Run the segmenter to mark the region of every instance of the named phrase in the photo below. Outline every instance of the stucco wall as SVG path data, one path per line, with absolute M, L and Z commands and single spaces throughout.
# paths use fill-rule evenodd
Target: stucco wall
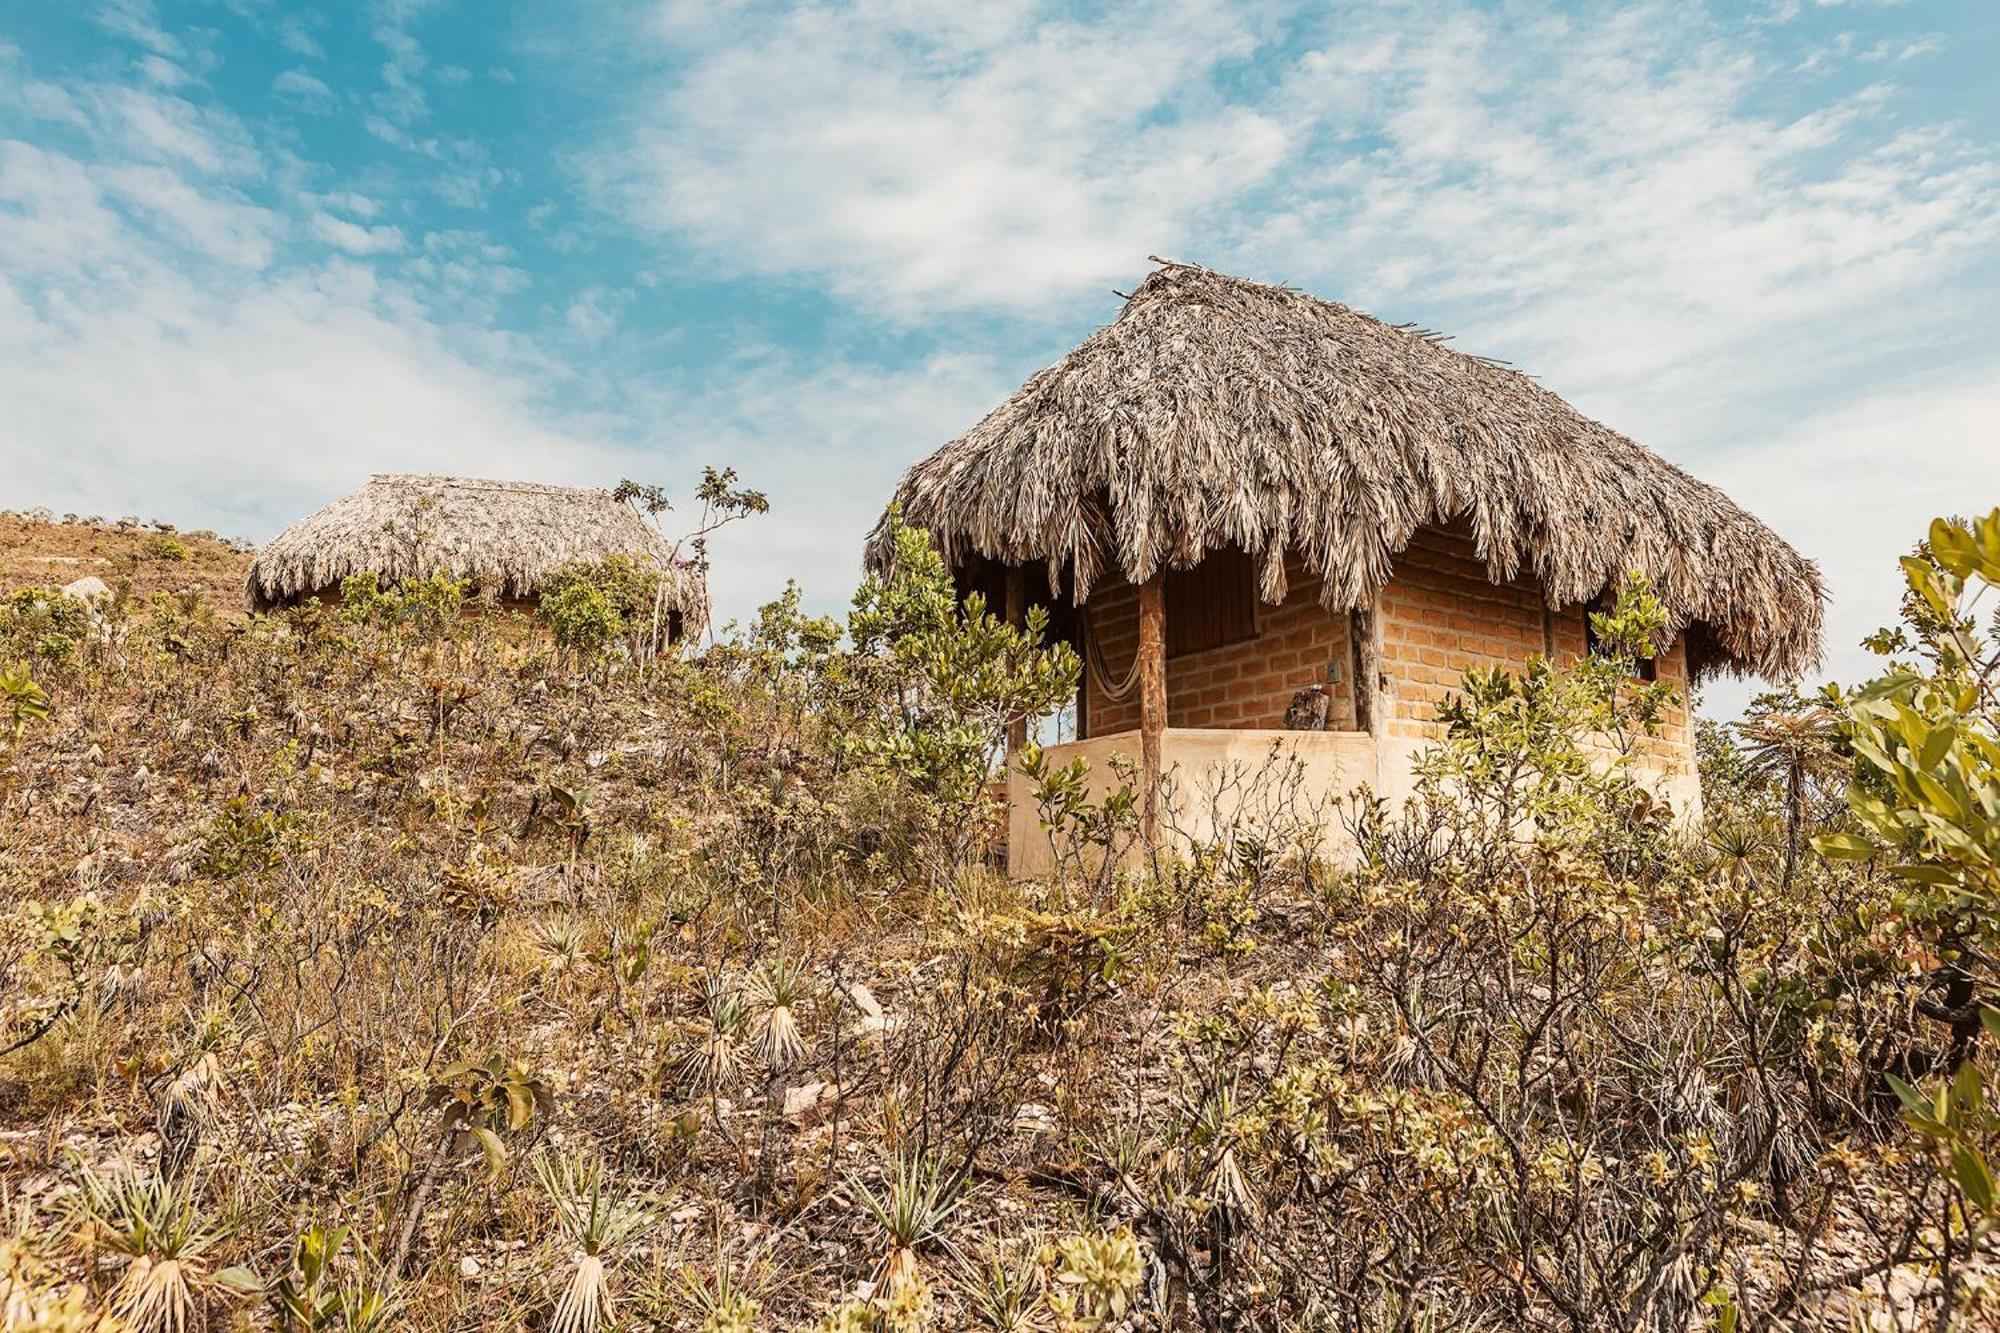
M 1336 815 L 1336 802 L 1363 786 L 1373 787 L 1378 779 L 1376 741 L 1368 734 L 1352 732 L 1308 732 L 1259 729 L 1168 729 L 1161 741 L 1166 783 L 1163 823 L 1169 841 L 1203 844 L 1234 827 L 1246 833 L 1267 832 L 1275 826 L 1316 825 L 1326 854 L 1342 860 L 1354 849 Z M 1017 771 L 1010 773 L 1008 791 L 1008 872 L 1017 879 L 1045 875 L 1053 869 L 1056 850 L 1040 825 L 1028 780 Z M 1115 753 L 1138 754 L 1138 734 L 1129 732 L 1050 747 L 1047 755 L 1053 767 L 1081 758 L 1089 763 L 1089 791 L 1095 800 L 1117 779 L 1109 760 Z

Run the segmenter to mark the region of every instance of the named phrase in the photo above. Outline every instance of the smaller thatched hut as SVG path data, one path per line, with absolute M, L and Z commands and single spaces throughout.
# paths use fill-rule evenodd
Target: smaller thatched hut
M 705 581 L 697 568 L 676 559 L 672 548 L 638 512 L 605 489 L 436 476 L 376 474 L 366 485 L 285 529 L 259 551 L 246 577 L 249 604 L 261 610 L 314 598 L 336 598 L 343 579 L 371 571 L 387 581 L 445 575 L 471 580 L 480 592 L 515 604 L 535 599 L 549 574 L 569 564 L 623 555 L 661 571 L 667 587 L 667 609 L 677 638 L 694 638 L 707 624 L 709 606 Z

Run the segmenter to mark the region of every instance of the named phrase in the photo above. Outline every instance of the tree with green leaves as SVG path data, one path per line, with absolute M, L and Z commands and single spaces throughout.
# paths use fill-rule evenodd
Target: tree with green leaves
M 987 789 L 1014 723 L 1034 723 L 1054 712 L 1076 693 L 1081 661 L 1069 645 L 1046 642 L 1047 612 L 1031 606 L 1018 627 L 992 614 L 978 593 L 961 600 L 943 560 L 925 533 L 890 516 L 894 558 L 886 576 L 869 576 L 856 593 L 847 625 L 861 680 L 873 682 L 867 692 L 874 705 L 861 744 L 872 762 L 901 778 L 931 808 L 934 829 L 944 840 L 948 861 L 955 861 L 986 826 Z
M 1901 560 L 1906 582 L 1902 626 L 1873 635 L 1866 645 L 1890 661 L 1886 673 L 1847 695 L 1844 731 L 1857 763 L 1849 801 L 1859 832 L 1824 835 L 1815 844 L 1827 856 L 1852 859 L 1887 857 L 1892 873 L 1913 885 L 1912 909 L 1937 925 L 1950 951 L 1991 971 L 2000 916 L 2000 605 L 2000 510 L 1972 522 L 1937 519 L 1918 552 Z
M 1935 1148 L 1942 1172 L 1957 1188 L 1964 1203 L 1939 1219 L 1949 1239 L 1955 1216 L 1967 1249 L 2000 1225 L 2000 1206 L 1988 1161 L 2000 1119 L 1987 1109 L 1984 1077 L 1973 1056 L 1981 1034 L 2000 1036 L 2000 1014 L 1992 1006 L 2000 926 L 2000 605 L 2000 509 L 1972 521 L 1938 518 L 1915 553 L 1903 559 L 1902 625 L 1876 633 L 1866 645 L 1890 662 L 1884 674 L 1847 695 L 1843 731 L 1856 761 L 1848 801 L 1858 831 L 1823 834 L 1813 845 L 1837 860 L 1887 860 L 1889 872 L 1909 885 L 1901 909 L 1928 937 L 1939 963 L 1923 980 L 1917 1011 L 1949 1025 L 1953 1036 L 1941 1072 L 1947 1076 L 1928 1092 L 1888 1074 L 1907 1122 Z

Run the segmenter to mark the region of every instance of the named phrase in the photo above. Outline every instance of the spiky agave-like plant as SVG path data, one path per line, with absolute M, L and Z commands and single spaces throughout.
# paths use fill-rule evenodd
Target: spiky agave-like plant
M 780 956 L 758 970 L 750 981 L 750 993 L 762 1010 L 755 1052 L 776 1073 L 781 1073 L 803 1061 L 811 1051 L 798 1022 L 798 1009 L 806 994 L 806 985 L 800 971 Z
M 651 1211 L 640 1201 L 627 1197 L 608 1181 L 601 1160 L 544 1152 L 535 1157 L 534 1166 L 554 1209 L 558 1230 L 574 1248 L 572 1274 L 556 1303 L 550 1326 L 551 1333 L 594 1333 L 613 1318 L 612 1274 L 622 1250 L 654 1224 Z
M 212 1272 L 209 1252 L 224 1238 L 223 1230 L 203 1220 L 190 1181 L 123 1173 L 104 1175 L 85 1170 L 80 1177 L 83 1230 L 87 1245 L 125 1255 L 128 1261 L 109 1299 L 112 1311 L 136 1333 L 182 1333 L 207 1296 L 223 1291 L 245 1291 L 255 1288 L 255 1278 L 242 1268 Z
M 990 1234 L 978 1247 L 976 1261 L 960 1261 L 960 1290 L 971 1314 L 984 1326 L 1000 1333 L 1041 1333 L 1049 1326 L 1049 1313 L 1043 1306 L 1043 1293 L 1047 1285 L 1041 1256 L 1047 1239 L 1038 1228 L 1012 1239 Z
M 849 1182 L 858 1198 L 885 1233 L 889 1247 L 877 1269 L 876 1282 L 883 1293 L 891 1296 L 920 1279 L 918 1248 L 941 1239 L 942 1227 L 960 1203 L 955 1187 L 944 1179 L 939 1164 L 934 1160 L 898 1154 L 887 1173 L 880 1196 L 857 1178 Z
M 741 1036 L 746 1016 L 741 989 L 727 977 L 715 976 L 707 979 L 703 984 L 704 1005 L 708 1019 L 708 1026 L 695 1050 L 690 1052 L 683 1064 L 683 1073 L 697 1087 L 713 1091 L 733 1083 L 739 1075 L 743 1060 Z

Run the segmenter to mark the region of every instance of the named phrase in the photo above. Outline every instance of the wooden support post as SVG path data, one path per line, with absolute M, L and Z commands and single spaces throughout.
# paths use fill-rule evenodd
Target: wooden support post
M 1354 611 L 1350 614 L 1350 635 L 1354 650 L 1354 681 L 1355 723 L 1357 730 L 1379 735 L 1384 721 L 1382 691 L 1380 628 L 1376 602 Z
M 1015 565 L 1007 568 L 1005 583 L 1005 616 L 1008 624 L 1016 629 L 1024 627 L 1027 607 L 1025 567 Z M 1006 752 L 1010 769 L 1014 758 L 1026 743 L 1027 727 L 1024 719 L 1009 724 L 1006 745 Z
M 1141 727 L 1142 837 L 1149 848 L 1157 845 L 1163 734 L 1167 724 L 1163 575 L 1158 573 L 1138 586 L 1138 683 Z

